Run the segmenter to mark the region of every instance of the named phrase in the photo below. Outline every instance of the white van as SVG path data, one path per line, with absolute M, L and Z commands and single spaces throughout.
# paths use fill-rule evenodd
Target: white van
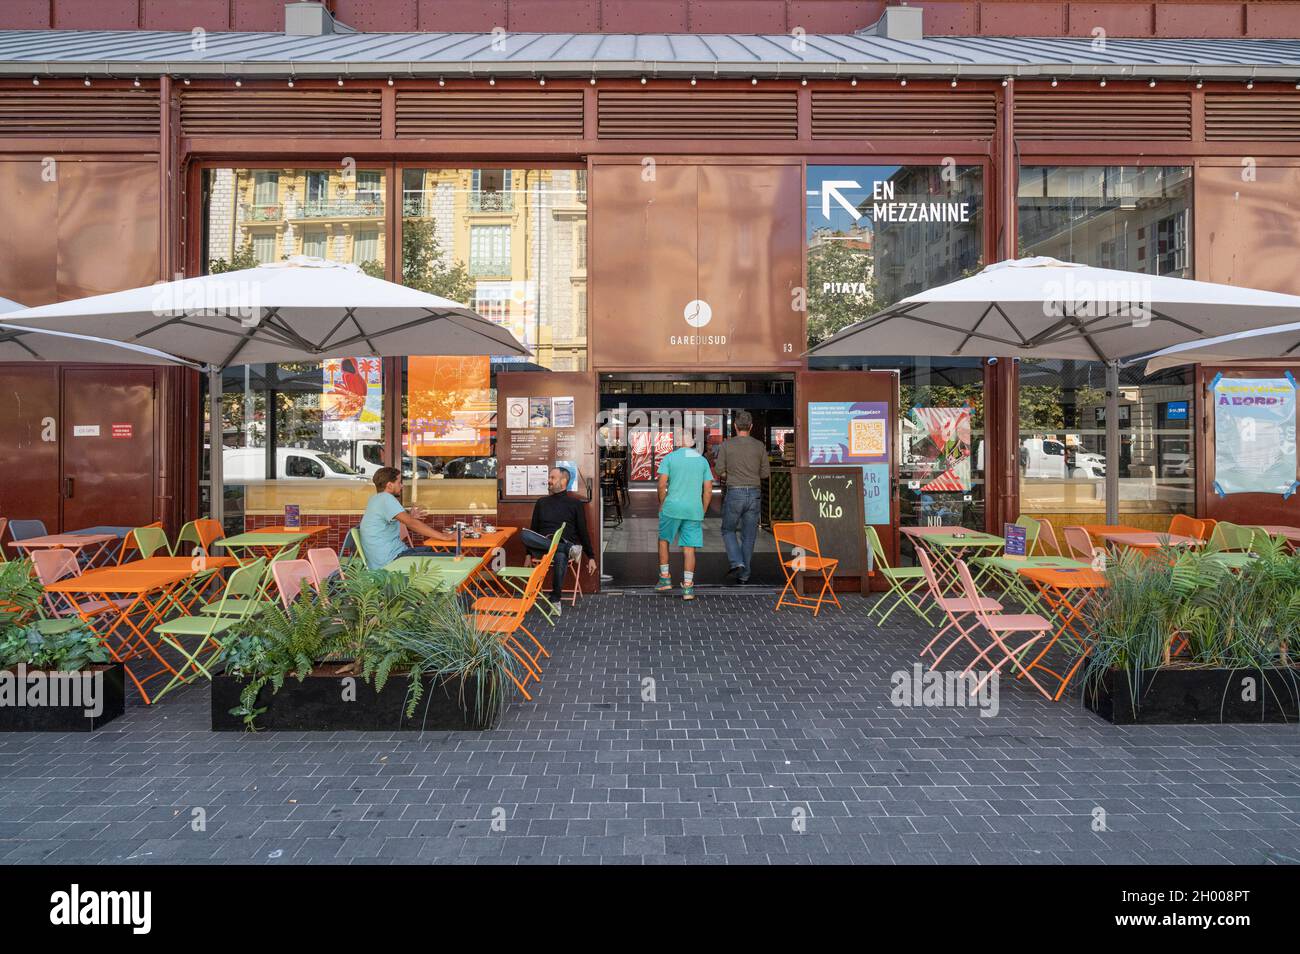
M 1084 451 L 1075 446 L 1069 446 L 1054 438 L 1029 438 L 1021 441 L 1019 454 L 1021 475 L 1027 478 L 1048 479 L 1100 479 L 1105 477 L 1105 458 L 1101 455 Z
M 357 444 L 356 465 L 357 470 L 367 476 L 372 476 L 380 467 L 385 466 L 384 444 L 374 440 L 358 440 Z M 431 478 L 435 475 L 435 469 L 431 463 L 422 459 L 417 461 L 421 480 Z M 402 473 L 404 478 L 408 479 L 412 478 L 412 458 L 406 454 L 402 454 Z
M 276 479 L 366 479 L 366 475 L 352 468 L 338 458 L 326 452 L 302 448 L 277 448 Z M 266 479 L 266 448 L 236 448 L 225 450 L 223 454 L 223 476 L 226 483 L 246 482 Z

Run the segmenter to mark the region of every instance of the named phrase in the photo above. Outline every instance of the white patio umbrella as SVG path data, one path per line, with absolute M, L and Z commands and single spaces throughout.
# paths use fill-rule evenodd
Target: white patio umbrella
M 4 316 L 4 324 L 12 329 L 61 332 L 153 348 L 208 371 L 211 421 L 220 421 L 221 371 L 234 364 L 316 361 L 353 356 L 395 357 L 419 354 L 528 356 L 529 352 L 509 332 L 457 302 L 368 276 L 355 265 L 299 257 L 254 268 L 191 278 L 29 309 Z M 222 519 L 222 457 L 219 439 L 209 449 L 214 519 Z
M 179 364 L 198 368 L 199 366 L 152 349 L 92 337 L 55 332 L 37 331 L 8 326 L 3 323 L 4 315 L 24 310 L 26 306 L 0 297 L 0 362 L 76 362 L 122 364 L 161 365 Z
M 1300 297 L 1227 285 L 1093 267 L 1041 257 L 998 262 L 971 276 L 915 294 L 845 329 L 807 352 L 811 355 L 843 356 L 914 354 L 984 356 L 1114 361 L 1196 340 L 1300 320 Z
M 1146 361 L 1145 373 L 1149 375 L 1168 368 L 1190 363 L 1216 363 L 1249 360 L 1278 360 L 1295 359 L 1300 353 L 1300 322 L 1215 337 L 1160 350 L 1134 362 Z

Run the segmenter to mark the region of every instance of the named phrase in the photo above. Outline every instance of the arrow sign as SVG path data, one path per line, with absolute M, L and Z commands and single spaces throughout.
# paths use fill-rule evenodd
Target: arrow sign
M 851 215 L 855 222 L 860 219 L 861 215 L 856 207 L 844 197 L 839 188 L 855 190 L 860 190 L 860 184 L 853 180 L 827 180 L 822 183 L 821 194 L 821 210 L 824 218 L 830 220 L 830 205 L 832 198 L 847 212 Z

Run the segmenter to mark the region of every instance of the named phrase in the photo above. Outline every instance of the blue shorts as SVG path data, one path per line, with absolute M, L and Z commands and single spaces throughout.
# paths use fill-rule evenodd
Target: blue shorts
M 702 521 L 669 517 L 661 514 L 659 518 L 658 531 L 658 538 L 671 543 L 675 542 L 682 547 L 698 548 L 703 547 L 704 543 Z

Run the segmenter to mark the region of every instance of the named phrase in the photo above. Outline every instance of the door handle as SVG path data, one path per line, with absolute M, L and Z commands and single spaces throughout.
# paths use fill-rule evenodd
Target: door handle
M 69 499 L 73 498 L 74 484 L 74 478 L 70 477 L 65 477 L 64 482 L 64 498 Z

